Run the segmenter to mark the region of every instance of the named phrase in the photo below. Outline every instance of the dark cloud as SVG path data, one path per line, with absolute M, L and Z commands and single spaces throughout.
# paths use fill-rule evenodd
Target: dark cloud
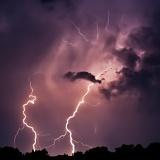
M 74 10 L 76 6 L 75 4 L 77 4 L 72 0 L 41 0 L 42 5 L 47 5 L 48 6 L 47 9 L 50 10 L 55 10 L 60 7 L 60 8 Z M 71 11 L 68 10 L 67 12 L 69 13 Z M 61 13 L 63 13 L 62 11 Z
M 101 83 L 101 80 L 96 79 L 95 76 L 88 72 L 83 71 L 81 72 L 68 72 L 64 74 L 64 78 L 66 78 L 70 80 L 70 81 L 74 81 L 78 79 L 84 79 L 90 81 L 94 83 Z
M 119 61 L 120 61 L 126 66 L 131 69 L 134 69 L 136 66 L 136 62 L 139 61 L 140 61 L 140 59 L 136 53 L 132 48 L 126 49 L 128 48 L 124 48 L 122 49 L 113 51 L 113 53 L 117 58 L 118 56 Z
M 41 0 L 42 3 L 46 3 L 58 1 L 56 0 Z
M 142 27 L 136 28 L 133 29 L 128 37 L 127 42 L 128 46 L 129 46 L 135 49 L 139 49 L 146 52 L 153 52 L 153 50 L 156 51 L 154 50 L 159 50 L 160 48 L 160 39 L 154 31 L 154 26 L 152 27 L 144 26 L 140 26 Z
M 131 70 L 127 68 L 123 68 L 122 70 L 117 73 L 118 75 L 119 73 L 119 79 L 115 81 L 110 82 L 109 87 L 105 90 L 104 88 L 100 89 L 100 92 L 104 94 L 107 99 L 110 99 L 111 96 L 115 96 L 123 94 L 126 92 L 132 92 L 134 93 L 136 91 L 142 91 L 143 93 L 148 92 L 152 84 L 152 73 L 146 70 L 140 70 L 139 72 Z
M 160 54 L 158 53 L 154 53 L 156 54 L 145 56 L 143 59 L 143 67 L 147 68 L 159 66 L 160 64 Z
M 41 0 L 42 3 L 53 3 L 62 2 L 67 4 L 71 3 L 71 0 Z
M 145 9 L 143 14 L 147 16 L 146 18 L 148 23 L 145 25 L 141 25 L 132 29 L 128 35 L 125 42 L 125 46 L 121 49 L 117 50 L 117 49 L 113 50 L 113 55 L 117 57 L 117 59 L 123 63 L 125 67 L 124 67 L 117 73 L 118 79 L 111 82 L 105 87 L 100 88 L 100 92 L 108 99 L 115 96 L 122 95 L 128 93 L 137 93 L 141 101 L 141 105 L 146 106 L 149 108 L 152 108 L 159 105 L 158 99 L 160 90 L 160 85 L 159 87 L 160 80 L 159 76 L 160 62 L 160 46 L 159 29 L 158 29 L 160 25 L 158 20 L 160 13 L 158 10 L 159 5 L 155 6 L 155 8 L 152 4 L 150 10 Z M 151 5 L 148 0 L 146 6 Z M 153 107 L 151 106 L 150 102 L 154 102 Z
M 131 94 L 137 94 L 140 101 L 141 106 L 148 106 L 145 108 L 152 109 L 156 108 L 159 104 L 158 99 L 160 91 L 160 80 L 159 76 L 160 68 L 160 39 L 158 35 L 157 36 L 156 24 L 153 24 L 149 26 L 143 26 L 137 27 L 131 30 L 126 40 L 125 47 L 121 49 L 113 51 L 113 55 L 115 55 L 118 59 L 120 61 L 124 64 L 125 68 L 124 66 L 119 72 L 117 72 L 118 79 L 109 83 L 106 88 L 104 87 L 100 88 L 100 92 L 108 99 L 110 99 L 110 98 L 128 93 Z M 155 102 L 153 103 L 153 107 L 150 102 Z

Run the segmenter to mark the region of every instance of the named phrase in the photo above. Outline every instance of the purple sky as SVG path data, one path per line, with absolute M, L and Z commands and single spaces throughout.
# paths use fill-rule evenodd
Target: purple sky
M 34 91 L 33 93 L 37 98 L 34 105 L 27 105 L 26 110 L 27 117 L 26 122 L 34 127 L 38 135 L 38 144 L 35 149 L 40 149 L 52 144 L 54 139 L 65 133 L 65 124 L 68 117 L 72 115 L 78 103 L 86 92 L 88 86 L 91 82 L 86 78 L 79 78 L 74 81 L 64 78 L 65 73 L 70 72 L 87 72 L 95 76 L 101 74 L 102 83 L 95 83 L 91 88 L 90 92 L 85 98 L 85 103 L 81 105 L 76 115 L 69 123 L 69 129 L 72 131 L 74 140 L 80 141 L 92 147 L 105 146 L 112 151 L 123 144 L 142 144 L 145 148 L 149 143 L 160 141 L 160 42 L 160 20 L 160 8 L 158 0 L 85 0 L 77 2 L 73 0 L 1 0 L 0 5 L 0 69 L 1 73 L 0 80 L 0 94 L 1 98 L 0 103 L 0 147 L 9 146 L 14 146 L 14 137 L 19 127 L 23 126 L 23 104 L 29 100 L 30 89 L 28 78 L 30 78 Z M 34 135 L 31 130 L 26 127 L 19 134 L 16 139 L 16 147 L 23 152 L 31 152 Z M 54 155 L 71 153 L 71 146 L 69 142 L 69 135 L 67 134 L 65 138 L 56 143 L 54 147 L 47 148 L 49 154 Z M 75 143 L 75 147 L 76 151 L 84 151 L 90 148 Z

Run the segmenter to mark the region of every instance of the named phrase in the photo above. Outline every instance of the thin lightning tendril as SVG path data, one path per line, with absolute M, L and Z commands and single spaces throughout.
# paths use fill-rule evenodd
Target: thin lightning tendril
M 72 118 L 73 119 L 75 117 L 81 105 L 85 103 L 91 106 L 95 106 L 94 107 L 98 106 L 99 103 L 96 105 L 91 104 L 85 101 L 86 96 L 89 94 L 90 90 L 90 89 L 94 84 L 95 83 L 91 83 L 87 86 L 87 90 L 78 103 L 74 111 L 71 116 L 68 117 L 65 124 L 65 130 L 64 134 L 60 135 L 58 138 L 54 138 L 53 144 L 50 145 L 44 148 L 46 148 L 53 147 L 54 148 L 56 144 L 56 142 L 63 138 L 68 134 L 69 134 L 69 140 L 71 147 L 72 148 L 71 153 L 74 154 L 76 149 L 75 148 L 75 144 L 80 144 L 86 147 L 91 148 L 93 148 L 87 144 L 82 143 L 84 142 L 74 140 L 73 138 L 73 134 L 70 128 L 69 129 L 69 124 Z M 16 147 L 16 139 L 20 132 L 21 131 L 26 127 L 30 129 L 33 132 L 34 136 L 34 141 L 32 145 L 32 147 L 35 153 L 35 151 L 37 146 L 39 147 L 37 148 L 42 148 L 39 143 L 38 139 L 38 135 L 35 130 L 33 126 L 30 125 L 26 122 L 27 116 L 25 112 L 26 112 L 26 107 L 30 104 L 34 104 L 36 100 L 36 96 L 34 95 L 33 94 L 34 90 L 32 86 L 32 84 L 30 78 L 28 78 L 29 84 L 31 91 L 30 95 L 29 96 L 29 100 L 24 104 L 23 105 L 23 121 L 22 119 L 23 125 L 17 131 L 14 138 L 14 147 Z M 84 34 L 82 34 L 80 29 L 69 17 L 69 22 L 76 28 L 80 36 L 82 36 L 87 42 L 89 41 Z M 96 35 L 97 41 L 99 38 L 99 29 L 98 22 L 96 16 L 95 17 L 95 18 L 91 16 L 94 23 L 95 23 L 96 27 L 97 34 Z M 110 20 L 110 13 L 108 9 L 107 16 L 107 22 L 105 28 L 105 29 L 107 32 L 108 28 Z M 72 43 L 67 41 L 62 38 L 62 41 L 69 45 L 76 47 L 76 45 Z M 121 24 L 123 23 L 124 15 L 124 13 L 123 12 L 121 19 Z M 95 126 L 95 135 L 97 131 L 97 126 Z M 97 80 L 97 78 L 102 75 L 100 73 L 96 78 Z
M 20 127 L 19 130 L 18 128 L 16 135 L 15 133 L 14 142 L 14 148 L 16 148 L 16 139 L 19 134 L 19 132 L 23 130 L 24 128 L 24 124 L 21 129 Z
M 87 102 L 83 102 L 91 106 L 96 107 L 99 105 L 99 101 L 96 106 L 96 104 L 91 104 Z
M 37 141 L 37 134 L 34 128 L 35 127 L 30 126 L 26 121 L 27 116 L 25 112 L 26 111 L 26 107 L 30 104 L 34 104 L 36 99 L 36 96 L 33 95 L 34 90 L 33 89 L 31 82 L 32 81 L 28 78 L 31 91 L 30 96 L 29 94 L 29 98 L 31 98 L 31 100 L 28 100 L 27 103 L 23 104 L 23 117 L 24 115 L 23 122 L 23 127 L 18 129 L 18 130 L 14 138 L 14 146 L 16 146 L 16 142 L 15 144 L 16 140 L 17 136 L 18 136 L 19 132 L 23 130 L 25 126 L 30 129 L 31 129 L 34 134 L 34 143 L 32 145 L 33 150 L 35 151 L 37 149 L 35 148 Z
M 91 106 L 97 107 L 99 105 L 99 101 L 97 105 L 91 104 L 85 101 L 86 97 L 89 93 L 94 84 L 95 83 L 91 83 L 87 85 L 87 90 L 83 95 L 79 101 L 73 112 L 67 119 L 65 124 L 64 133 L 57 138 L 53 138 L 52 140 L 52 144 L 48 146 L 44 147 L 46 148 L 55 147 L 56 145 L 57 140 L 58 142 L 66 136 L 69 135 L 69 140 L 71 148 L 71 153 L 74 154 L 76 150 L 76 145 L 80 146 L 79 145 L 79 144 L 85 147 L 92 148 L 91 146 L 80 141 L 75 141 L 77 140 L 73 139 L 73 135 L 72 131 L 69 127 L 70 122 L 76 115 L 78 111 L 82 104 L 87 104 Z M 32 144 L 32 148 L 35 153 L 36 149 L 37 148 L 42 148 L 40 145 L 38 138 L 38 136 L 49 136 L 47 135 L 38 135 L 34 127 L 30 125 L 26 122 L 27 118 L 26 109 L 30 104 L 34 104 L 36 100 L 36 96 L 32 93 L 34 93 L 34 90 L 32 86 L 32 83 L 29 76 L 28 80 L 29 82 L 29 86 L 31 90 L 28 101 L 24 104 L 23 105 L 23 109 L 22 113 L 23 113 L 22 125 L 17 131 L 14 137 L 14 147 L 16 147 L 16 139 L 21 131 L 26 127 L 31 130 L 34 135 L 34 139 Z M 78 26 L 69 18 L 68 17 L 69 22 L 70 22 L 81 37 L 87 42 L 89 42 L 89 39 L 83 34 Z M 99 26 L 98 21 L 96 16 L 92 16 L 90 13 L 91 19 L 92 17 L 93 22 L 96 26 L 96 37 L 98 43 L 101 31 L 99 34 Z M 108 27 L 110 22 L 110 10 L 108 9 L 106 17 L 105 16 L 106 20 L 104 28 L 105 31 L 108 31 Z M 68 45 L 75 47 L 77 46 L 77 45 L 62 38 L 62 41 Z M 120 21 L 121 24 L 124 24 L 125 10 L 122 14 Z M 97 132 L 97 125 L 95 125 L 94 130 L 95 135 Z M 104 71 L 103 74 L 99 74 L 99 75 L 95 77 L 96 79 L 102 75 L 106 73 Z
M 73 25 L 74 25 L 74 26 L 78 31 L 81 36 L 88 42 L 89 41 L 85 36 L 85 35 L 81 33 L 80 28 L 77 27 L 75 23 L 73 23 L 71 19 L 69 18 L 70 23 Z
M 82 143 L 81 141 L 77 141 L 73 140 L 75 143 L 80 144 L 86 147 L 91 148 L 93 148 L 87 144 Z
M 67 43 L 67 44 L 72 46 L 75 47 L 76 47 L 76 45 L 63 39 L 61 40 L 66 43 Z

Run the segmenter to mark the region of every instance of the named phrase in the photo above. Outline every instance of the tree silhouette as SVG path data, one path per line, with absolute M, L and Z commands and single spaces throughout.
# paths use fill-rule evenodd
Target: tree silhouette
M 7 160 L 10 159 L 18 160 L 22 159 L 22 154 L 17 148 L 7 147 L 8 146 L 1 148 L 0 151 L 0 157 L 4 157 L 2 158 Z
M 66 154 L 62 155 L 59 155 L 53 158 L 55 160 L 70 160 L 70 157 Z
M 133 151 L 134 145 L 130 144 L 131 145 L 127 145 L 123 144 L 120 148 L 116 148 L 116 158 L 126 160 L 130 159 L 131 160 L 133 159 Z
M 84 156 L 83 152 L 77 151 L 79 152 L 77 152 L 73 154 L 73 159 L 78 160 L 83 160 L 84 158 Z
M 160 160 L 160 143 L 156 142 L 155 143 L 151 143 L 146 149 L 147 154 L 146 154 L 148 158 L 153 159 Z
M 42 149 L 44 150 L 39 150 L 34 152 L 33 149 L 31 153 L 27 153 L 24 155 L 24 159 L 27 160 L 45 160 L 49 159 L 50 155 L 49 157 L 47 150 L 46 152 L 46 149 Z
M 139 144 L 137 145 L 133 148 L 133 151 L 134 159 L 145 159 L 145 150 L 142 146 L 142 145 Z
M 99 147 L 93 148 L 89 150 L 86 151 L 85 154 L 86 159 L 88 160 L 92 159 L 90 160 L 100 160 L 98 159 L 102 160 L 106 160 L 105 159 L 110 157 L 110 151 L 109 153 L 108 148 L 103 146 L 104 147 Z
M 9 147 L 5 147 L 1 148 L 0 146 L 0 160 L 26 160 L 135 160 L 139 159 L 144 160 L 160 160 L 160 143 L 156 142 L 155 143 L 151 143 L 147 148 L 143 148 L 142 145 L 138 144 L 135 146 L 132 144 L 128 145 L 124 144 L 120 147 L 115 149 L 115 152 L 110 152 L 107 147 L 102 146 L 102 147 L 91 148 L 84 153 L 79 151 L 75 153 L 71 156 L 69 156 L 66 154 L 62 155 L 52 156 L 48 155 L 48 153 L 45 149 L 34 151 L 32 149 L 32 152 L 23 154 L 16 148 Z

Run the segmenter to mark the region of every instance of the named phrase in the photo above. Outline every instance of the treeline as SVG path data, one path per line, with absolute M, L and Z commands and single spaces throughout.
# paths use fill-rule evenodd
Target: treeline
M 135 160 L 139 159 L 144 160 L 160 160 L 160 143 L 156 142 L 151 144 L 147 146 L 149 147 L 144 148 L 139 144 L 135 146 L 131 144 L 129 145 L 124 144 L 120 147 L 115 149 L 115 151 L 113 152 L 109 151 L 107 147 L 101 146 L 103 147 L 98 147 L 90 149 L 83 153 L 84 152 L 79 152 L 79 151 L 73 154 L 72 156 L 68 156 L 67 154 L 55 156 L 50 156 L 46 150 L 46 149 L 41 150 L 33 151 L 29 153 L 22 154 L 17 148 L 7 147 L 0 148 L 0 159 L 3 160 Z

